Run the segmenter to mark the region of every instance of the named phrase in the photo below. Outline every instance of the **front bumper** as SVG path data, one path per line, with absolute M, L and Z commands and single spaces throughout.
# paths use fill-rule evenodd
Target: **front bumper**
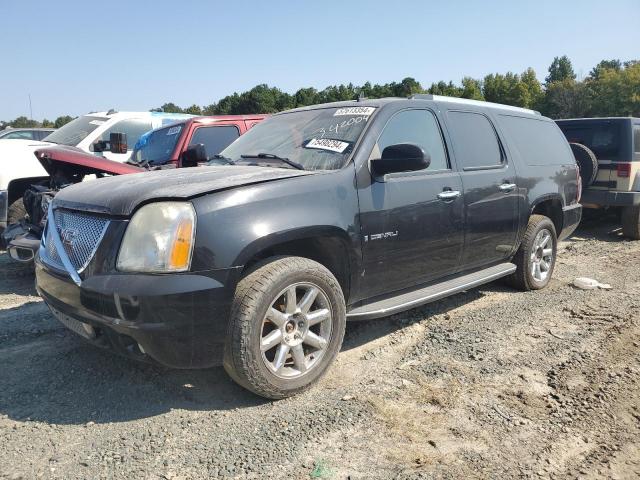
M 98 346 L 110 348 L 121 354 L 143 360 L 154 360 L 171 368 L 204 368 L 221 364 L 230 308 L 239 269 L 229 269 L 195 273 L 166 275 L 136 274 L 120 274 L 96 275 L 85 279 L 78 287 L 66 273 L 57 270 L 36 257 L 36 287 L 39 294 L 58 316 L 62 314 L 91 326 L 95 332 L 90 341 Z
M 563 240 L 572 234 L 580 223 L 582 215 L 582 206 L 579 204 L 575 204 L 563 208 L 563 226 L 561 231 L 558 237 L 559 240 Z
M 605 190 L 586 189 L 582 194 L 581 203 L 586 205 L 609 206 L 629 206 L 640 205 L 640 192 L 628 192 Z

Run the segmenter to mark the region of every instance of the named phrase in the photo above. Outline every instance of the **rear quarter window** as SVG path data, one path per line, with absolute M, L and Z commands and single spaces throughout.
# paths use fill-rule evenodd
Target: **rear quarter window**
M 507 115 L 499 115 L 499 124 L 508 137 L 509 144 L 516 149 L 524 163 L 530 166 L 559 165 L 566 165 L 576 163 L 565 136 L 554 122 L 540 119 Z

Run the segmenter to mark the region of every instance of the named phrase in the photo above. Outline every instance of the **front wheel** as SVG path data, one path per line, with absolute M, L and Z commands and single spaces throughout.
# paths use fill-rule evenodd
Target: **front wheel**
M 260 264 L 241 280 L 236 290 L 231 312 L 230 325 L 225 347 L 224 368 L 237 383 L 263 397 L 274 399 L 284 398 L 301 392 L 309 388 L 322 376 L 338 354 L 344 335 L 346 316 L 345 302 L 341 288 L 335 277 L 322 265 L 309 259 L 298 257 L 277 257 Z
M 516 288 L 524 291 L 542 289 L 549 283 L 555 266 L 557 246 L 557 237 L 554 224 L 548 217 L 536 214 L 531 216 L 520 246 L 513 260 L 517 268 L 515 272 L 508 279 L 510 284 Z

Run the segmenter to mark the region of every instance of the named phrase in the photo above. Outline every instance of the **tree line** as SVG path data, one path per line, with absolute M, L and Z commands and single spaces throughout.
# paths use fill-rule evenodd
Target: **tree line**
M 416 79 L 409 77 L 397 82 L 382 84 L 365 83 L 359 87 L 351 83 L 330 86 L 320 90 L 311 87 L 303 88 L 291 94 L 265 84 L 260 84 L 245 92 L 229 95 L 210 105 L 200 106 L 195 104 L 185 108 L 169 102 L 153 110 L 174 113 L 187 113 L 197 115 L 218 115 L 272 113 L 293 108 L 336 101 L 353 100 L 358 98 L 405 97 L 415 94 L 433 94 L 487 101 L 534 109 L 551 118 L 597 117 L 612 116 L 640 116 L 640 61 L 603 60 L 596 65 L 584 79 L 578 80 L 570 59 L 566 56 L 554 57 L 543 83 L 539 81 L 535 72 L 531 67 L 520 73 L 490 74 L 481 79 L 465 77 L 458 83 L 439 81 L 425 88 Z M 53 121 L 45 120 L 38 122 L 22 116 L 7 124 L 13 127 L 60 127 L 74 118 L 69 116 L 62 116 Z

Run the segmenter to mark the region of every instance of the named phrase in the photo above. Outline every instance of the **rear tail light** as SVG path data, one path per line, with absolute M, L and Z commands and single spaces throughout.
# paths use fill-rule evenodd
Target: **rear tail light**
M 617 173 L 618 177 L 624 178 L 628 178 L 630 177 L 631 169 L 631 164 L 629 163 L 618 163 L 617 166 Z

